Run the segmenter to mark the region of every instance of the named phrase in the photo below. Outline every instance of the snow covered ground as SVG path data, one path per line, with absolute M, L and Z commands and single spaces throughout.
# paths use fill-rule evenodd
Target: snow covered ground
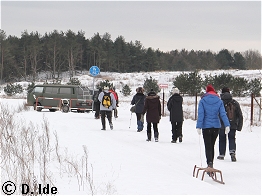
M 65 160 L 69 160 L 77 166 L 80 173 L 84 175 L 85 170 L 83 165 L 81 165 L 84 157 L 84 146 L 86 147 L 88 156 L 88 169 L 92 176 L 94 194 L 143 195 L 182 195 L 186 194 L 193 195 L 255 195 L 261 193 L 261 126 L 250 126 L 248 118 L 245 121 L 243 131 L 237 133 L 237 162 L 231 162 L 229 154 L 227 154 L 224 161 L 214 159 L 214 167 L 222 171 L 225 185 L 219 184 L 213 181 L 206 175 L 201 182 L 201 175 L 198 178 L 192 177 L 194 165 L 206 167 L 203 141 L 202 137 L 197 134 L 195 127 L 196 121 L 188 119 L 184 121 L 183 130 L 183 143 L 171 143 L 171 127 L 168 116 L 162 118 L 159 124 L 159 142 L 146 142 L 146 133 L 145 129 L 141 132 L 136 132 L 136 122 L 135 115 L 131 115 L 129 111 L 130 104 L 126 102 L 122 102 L 119 108 L 119 118 L 113 120 L 114 129 L 110 130 L 107 125 L 107 131 L 101 131 L 101 121 L 94 119 L 94 113 L 63 113 L 59 111 L 53 113 L 48 111 L 37 112 L 33 110 L 25 111 L 15 114 L 15 120 L 21 119 L 24 125 L 31 126 L 30 122 L 40 127 L 43 119 L 47 120 L 50 130 L 52 143 L 51 144 L 52 148 L 55 149 L 55 139 L 53 133 L 57 133 L 59 144 L 59 152 Z M 72 168 L 62 160 L 61 164 L 58 163 L 55 152 L 52 152 L 48 166 L 52 179 L 53 184 L 57 187 L 59 194 L 65 195 L 92 194 L 87 179 L 83 177 L 83 185 L 78 180 L 82 178 L 78 176 Z M 6 99 L 1 101 L 2 103 L 14 106 L 17 104 L 21 104 L 26 100 L 18 100 Z M 36 166 L 34 173 L 40 184 L 41 175 Z M 218 154 L 218 141 L 216 147 L 216 157 Z
M 0 99 L 0 112 L 3 116 L 4 107 L 8 107 L 14 114 L 14 120 L 17 125 L 13 134 L 17 139 L 22 138 L 23 127 L 27 127 L 27 130 L 33 129 L 32 135 L 36 135 L 35 146 L 35 161 L 31 169 L 31 175 L 36 177 L 37 183 L 43 184 L 43 167 L 46 174 L 49 178 L 45 181 L 58 188 L 58 195 L 78 195 L 95 194 L 102 195 L 106 194 L 113 195 L 256 195 L 261 194 L 261 123 L 258 119 L 259 110 L 255 110 L 256 126 L 250 126 L 250 98 L 235 98 L 240 102 L 244 117 L 243 131 L 237 133 L 237 150 L 236 154 L 237 162 L 232 162 L 228 153 L 223 161 L 216 159 L 218 152 L 218 139 L 215 148 L 216 152 L 214 162 L 214 167 L 222 171 L 225 184 L 219 184 L 206 175 L 202 182 L 201 178 L 202 172 L 198 178 L 193 177 L 193 169 L 195 165 L 206 167 L 203 138 L 197 134 L 195 127 L 196 123 L 194 119 L 194 97 L 184 97 L 184 111 L 189 118 L 185 119 L 183 126 L 183 143 L 171 143 L 171 126 L 168 114 L 165 107 L 165 115 L 159 123 L 159 142 L 146 142 L 146 128 L 141 132 L 136 132 L 136 117 L 129 112 L 130 104 L 135 88 L 141 80 L 128 80 L 135 83 L 131 96 L 123 97 L 120 93 L 119 118 L 113 119 L 114 129 L 110 130 L 107 123 L 107 131 L 101 131 L 101 121 L 94 118 L 94 113 L 73 113 L 51 112 L 44 110 L 37 112 L 32 109 L 18 112 L 17 108 L 25 103 L 26 99 Z M 46 165 L 43 165 L 43 150 L 40 149 L 42 140 L 37 136 L 43 134 L 46 129 L 44 125 L 48 125 L 50 143 Z M 14 181 L 14 176 L 8 175 L 6 169 L 1 161 L 1 184 L 7 180 Z M 11 167 L 15 167 L 19 164 L 10 161 Z M 145 78 L 137 74 L 137 78 Z M 121 74 L 127 78 L 127 74 Z

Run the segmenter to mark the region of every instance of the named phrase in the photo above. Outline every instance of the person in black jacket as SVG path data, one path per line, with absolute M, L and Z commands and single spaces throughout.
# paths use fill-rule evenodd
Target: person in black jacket
M 144 124 L 143 119 L 142 112 L 144 108 L 144 106 L 146 95 L 144 95 L 144 89 L 142 87 L 138 87 L 136 90 L 137 93 L 133 96 L 133 98 L 131 102 L 131 105 L 135 105 L 135 111 L 137 119 L 137 132 L 141 132 L 143 130 Z M 141 120 L 142 118 L 142 122 Z
M 182 142 L 182 133 L 183 117 L 183 108 L 182 106 L 183 100 L 182 96 L 180 96 L 178 88 L 173 88 L 173 94 L 169 99 L 167 103 L 167 107 L 170 113 L 170 120 L 172 127 L 172 143 L 176 143 L 177 139 L 178 138 L 179 138 L 179 142 Z
M 94 101 L 95 116 L 95 119 L 99 119 L 100 117 L 100 103 L 98 99 L 99 94 L 103 91 L 101 90 L 103 89 L 99 88 L 98 92 L 95 94 L 93 99 Z
M 243 117 L 242 112 L 240 106 L 238 102 L 232 98 L 232 96 L 228 87 L 224 87 L 222 90 L 222 94 L 220 96 L 223 102 L 225 107 L 230 102 L 232 102 L 235 107 L 235 115 L 234 113 L 235 118 L 234 120 L 230 120 L 230 130 L 228 134 L 227 134 L 225 134 L 225 128 L 223 123 L 221 123 L 221 128 L 219 132 L 219 155 L 217 158 L 217 159 L 222 160 L 224 160 L 226 149 L 226 145 L 227 135 L 228 135 L 229 145 L 229 152 L 231 157 L 231 161 L 234 162 L 236 162 L 236 155 L 235 157 L 236 151 L 236 130 L 240 131 L 242 130 L 243 122 Z

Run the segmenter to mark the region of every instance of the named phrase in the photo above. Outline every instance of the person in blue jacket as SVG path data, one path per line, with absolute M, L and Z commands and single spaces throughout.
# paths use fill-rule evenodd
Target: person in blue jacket
M 219 96 L 215 91 L 215 90 L 211 84 L 209 84 L 206 88 L 206 93 L 202 96 L 198 106 L 198 117 L 196 127 L 197 131 L 199 135 L 203 134 L 207 166 L 213 168 L 214 152 L 214 146 L 219 133 L 219 129 L 221 128 L 221 124 L 220 119 L 221 118 L 225 126 L 225 133 L 228 134 L 230 130 L 230 124 L 227 116 L 225 110 L 223 102 L 219 97 Z

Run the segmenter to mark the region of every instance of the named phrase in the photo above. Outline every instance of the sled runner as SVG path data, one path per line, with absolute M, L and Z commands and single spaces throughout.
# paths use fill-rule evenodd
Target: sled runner
M 221 171 L 210 167 L 204 168 L 199 167 L 198 168 L 195 164 L 193 172 L 193 177 L 195 177 L 195 171 L 196 173 L 196 178 L 198 178 L 199 171 L 202 170 L 203 170 L 202 178 L 201 180 L 205 179 L 204 178 L 204 174 L 206 173 L 216 182 L 223 184 L 226 184 L 223 181 L 222 173 Z M 218 180 L 217 177 L 217 173 L 221 174 L 220 175 L 220 179 L 222 180 Z M 196 169 L 197 168 L 197 171 Z

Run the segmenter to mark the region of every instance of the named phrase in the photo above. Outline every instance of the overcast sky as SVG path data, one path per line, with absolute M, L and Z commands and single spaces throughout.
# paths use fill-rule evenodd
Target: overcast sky
M 26 30 L 30 33 L 38 31 L 42 35 L 49 33 L 55 30 L 62 31 L 71 30 L 76 33 L 81 30 L 85 32 L 85 37 L 88 39 L 92 38 L 94 34 L 98 33 L 102 35 L 107 32 L 110 34 L 113 41 L 120 35 L 124 37 L 126 42 L 138 40 L 146 48 L 151 47 L 165 52 L 177 49 L 196 50 L 209 50 L 217 52 L 223 49 L 233 50 L 237 53 L 251 49 L 261 51 L 261 1 L 153 1 L 2 1 L 1 4 L 1 29 L 5 31 L 6 35 L 10 35 L 20 37 L 22 32 Z

